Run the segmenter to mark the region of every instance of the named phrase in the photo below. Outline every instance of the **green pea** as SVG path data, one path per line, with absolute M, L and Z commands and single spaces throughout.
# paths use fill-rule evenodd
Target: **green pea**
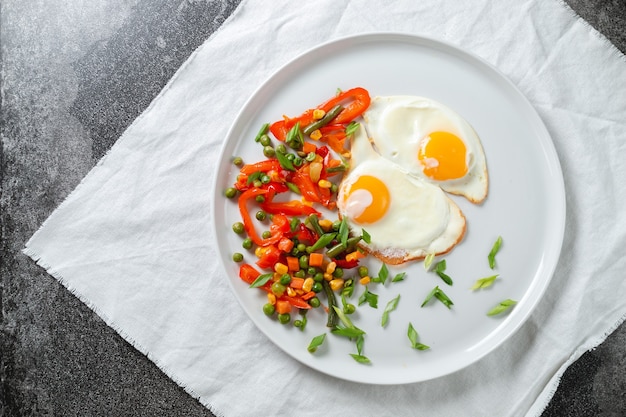
M 338 189 L 338 185 L 334 183 L 333 182 L 330 188 L 331 192 L 333 193 L 337 193 Z
M 307 274 L 310 276 L 314 276 L 318 271 L 315 267 L 308 267 L 307 270 Z
M 301 328 L 303 325 L 303 321 L 299 319 L 297 320 L 295 320 L 293 324 L 295 326 L 293 327 Z
M 261 181 L 258 179 L 253 181 L 253 185 L 255 188 L 259 188 L 263 185 Z M 262 197 L 262 195 L 258 195 L 260 196 L 257 196 L 257 198 L 260 197 Z
M 242 222 L 237 222 L 232 225 L 232 227 L 233 231 L 238 234 L 242 234 L 245 230 L 244 226 Z
M 360 266 L 358 269 L 358 273 L 361 278 L 362 278 L 369 275 L 368 274 L 369 272 L 367 267 L 365 266 Z
M 305 252 L 306 250 L 306 245 L 303 243 L 298 243 L 297 248 L 299 252 Z
M 315 152 L 311 152 L 307 154 L 305 158 L 308 162 L 310 162 L 314 161 L 316 157 L 316 153 Z
M 312 291 L 316 293 L 318 293 L 322 291 L 323 290 L 323 286 L 321 282 L 314 282 L 313 286 L 312 287 Z
M 286 287 L 278 281 L 276 282 L 274 282 L 271 286 L 271 290 L 275 295 L 279 297 L 283 295 L 286 290 Z
M 266 134 L 265 134 L 261 136 L 259 142 L 260 140 L 261 145 L 266 146 L 272 145 L 271 144 L 272 142 L 270 137 Z
M 301 269 L 301 270 L 295 272 L 294 275 L 295 276 L 299 278 L 305 278 L 306 274 L 306 272 L 305 271 Z
M 336 278 L 342 278 L 344 274 L 344 272 L 342 268 L 337 267 L 333 273 L 333 276 Z
M 266 219 L 267 215 L 264 211 L 260 210 L 258 211 L 257 211 L 255 216 L 257 220 L 262 221 L 263 221 Z
M 317 282 L 322 282 L 324 279 L 324 277 L 323 273 L 319 272 L 313 276 L 314 281 Z
M 237 252 L 233 254 L 232 258 L 234 262 L 242 262 L 244 258 L 243 254 Z
M 342 221 L 338 220 L 334 222 L 333 222 L 332 226 L 332 230 L 334 231 L 338 231 L 340 227 Z
M 262 234 L 262 238 L 266 239 L 270 237 L 271 237 L 271 232 L 269 231 L 264 231 Z
M 285 155 L 287 153 L 287 149 L 285 145 L 281 143 L 282 144 L 277 145 L 276 148 L 276 152 Z
M 300 268 L 305 269 L 309 268 L 308 267 L 308 256 L 304 255 L 302 255 L 299 259 L 299 264 Z
M 267 316 L 271 316 L 274 314 L 275 310 L 275 306 L 269 303 L 266 303 L 263 307 L 263 311 Z
M 296 157 L 296 155 L 291 153 L 290 153 L 286 155 L 286 158 L 292 162 L 293 162 Z
M 345 314 L 353 314 L 356 310 L 356 306 L 355 308 L 354 304 L 346 304 L 343 310 Z
M 263 184 L 267 184 L 271 182 L 271 178 L 266 174 L 263 174 L 260 179 L 262 183 Z
M 270 158 L 274 156 L 275 156 L 275 149 L 271 146 L 268 145 L 263 148 L 263 153 L 266 157 Z
M 225 190 L 225 196 L 228 198 L 234 198 L 237 194 L 237 189 L 233 187 L 230 187 Z
M 297 156 L 295 158 L 294 156 L 293 164 L 297 167 L 303 166 L 302 165 L 304 161 L 303 160 L 303 159 Z
M 287 273 L 283 274 L 282 274 L 279 281 L 282 285 L 289 285 L 292 280 L 291 276 Z
M 255 197 L 255 201 L 259 203 L 261 203 L 265 202 L 265 197 L 262 195 L 258 195 Z
M 242 243 L 242 247 L 245 249 L 251 249 L 253 245 L 253 243 L 251 239 L 249 238 L 245 238 Z
M 291 315 L 288 313 L 278 314 L 278 321 L 282 324 L 286 324 L 290 322 L 291 320 Z
M 314 297 L 309 300 L 309 305 L 314 308 L 316 308 L 320 307 L 321 303 L 318 297 Z
M 233 164 L 239 167 L 243 165 L 243 160 L 242 158 L 237 156 L 233 158 Z

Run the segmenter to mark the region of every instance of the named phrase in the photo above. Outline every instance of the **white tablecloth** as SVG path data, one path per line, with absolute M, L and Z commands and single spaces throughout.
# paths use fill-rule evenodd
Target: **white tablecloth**
M 603 340 L 626 316 L 626 221 L 624 180 L 626 173 L 626 62 L 623 55 L 559 1 L 472 0 L 463 2 L 415 1 L 380 2 L 339 0 L 310 2 L 244 0 L 228 21 L 192 55 L 153 103 L 124 133 L 109 152 L 27 243 L 26 252 L 101 316 L 113 328 L 218 416 L 273 415 L 429 415 L 513 416 L 541 414 L 567 365 Z M 479 362 L 449 376 L 422 383 L 397 386 L 376 386 L 345 382 L 319 373 L 289 359 L 257 330 L 239 307 L 218 264 L 211 228 L 211 186 L 219 150 L 231 122 L 247 98 L 270 75 L 293 57 L 320 43 L 346 35 L 375 31 L 394 31 L 439 38 L 484 58 L 511 79 L 531 101 L 550 131 L 562 165 L 567 197 L 567 221 L 562 255 L 552 283 L 528 322 L 499 348 Z

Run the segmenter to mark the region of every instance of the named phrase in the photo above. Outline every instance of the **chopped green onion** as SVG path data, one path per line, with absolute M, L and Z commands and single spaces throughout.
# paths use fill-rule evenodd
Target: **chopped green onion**
M 349 136 L 355 133 L 355 131 L 359 128 L 360 124 L 357 122 L 353 121 L 349 123 L 345 130 L 346 136 Z
M 453 285 L 453 282 L 451 278 L 446 274 L 444 272 L 446 268 L 446 260 L 444 259 L 440 261 L 435 265 L 435 273 L 448 285 Z
M 398 274 L 392 279 L 392 282 L 396 282 L 403 281 L 405 279 L 406 273 L 407 272 L 403 272 Z
M 266 273 L 268 274 L 263 274 L 259 276 L 250 284 L 250 288 L 256 288 L 262 286 L 268 282 L 273 276 L 273 274 L 271 273 Z
M 388 267 L 383 263 L 379 271 L 378 276 L 372 279 L 373 282 L 381 283 L 384 285 L 389 275 Z
M 286 182 L 287 187 L 293 192 L 297 194 L 301 194 L 301 192 L 299 188 L 293 183 L 289 182 Z
M 284 154 L 277 152 L 275 155 L 279 162 L 282 168 L 283 168 L 290 171 L 296 171 L 292 161 L 288 159 L 288 157 Z
M 288 133 L 285 141 L 288 146 L 295 150 L 301 150 L 303 146 L 304 142 L 302 131 L 300 128 L 300 124 L 298 121 L 291 129 Z
M 495 268 L 495 257 L 499 250 L 502 244 L 502 238 L 503 237 L 499 236 L 493 245 L 492 249 L 488 255 L 488 260 L 490 268 L 493 269 Z
M 390 312 L 396 309 L 400 299 L 400 294 L 398 294 L 398 296 L 393 299 L 389 301 L 385 308 L 382 316 L 381 325 L 383 327 L 385 327 L 388 321 Z
M 251 184 L 255 181 L 260 179 L 263 174 L 261 171 L 256 171 L 249 175 L 247 181 L 246 180 L 246 185 L 250 185 Z
M 433 261 L 435 257 L 435 255 L 434 253 L 430 253 L 425 257 L 424 262 L 424 269 L 428 271 L 430 268 Z
M 318 347 L 322 345 L 325 339 L 326 335 L 326 333 L 324 333 L 313 338 L 310 343 L 307 349 L 310 353 L 314 353 L 318 348 Z
M 367 364 L 371 363 L 370 359 L 365 356 L 357 354 L 351 354 L 353 353 L 349 354 L 352 356 L 354 360 L 360 363 Z
M 335 238 L 337 234 L 338 233 L 331 232 L 333 233 L 326 233 L 320 236 L 318 240 L 309 248 L 307 248 L 307 252 L 311 253 L 318 250 L 323 248 L 332 242 Z
M 367 286 L 365 286 L 365 290 L 363 294 L 359 297 L 358 304 L 359 306 L 367 302 L 372 308 L 377 308 L 378 296 L 378 295 L 370 292 Z
M 362 355 L 363 346 L 364 342 L 364 338 L 363 335 L 359 335 L 357 338 L 356 343 L 357 351 L 358 355 Z
M 255 142 L 260 142 L 262 136 L 266 134 L 269 130 L 269 123 L 264 123 L 257 134 L 255 138 Z
M 447 295 L 437 286 L 427 295 L 421 306 L 422 307 L 423 307 L 434 297 L 444 304 L 449 310 L 453 304 L 453 303 Z
M 480 289 L 487 288 L 493 285 L 495 281 L 498 277 L 499 276 L 498 274 L 487 277 L 478 279 L 471 288 L 471 290 L 475 290 Z
M 517 304 L 517 301 L 510 299 L 508 299 L 501 302 L 493 308 L 487 313 L 488 316 L 492 316 L 500 314 L 505 312 L 510 309 L 515 305 Z
M 346 327 L 347 328 L 353 329 L 357 329 L 356 327 L 349 318 L 345 315 L 343 311 L 336 306 L 334 304 L 332 307 L 335 311 L 339 319 Z
M 364 229 L 362 229 L 362 238 L 365 243 L 370 244 L 371 242 L 371 237 L 369 233 Z
M 426 350 L 430 348 L 430 347 L 419 342 L 418 341 L 419 336 L 417 332 L 414 328 L 412 324 L 412 323 L 409 322 L 408 330 L 407 334 L 409 339 L 411 343 L 411 347 L 414 349 L 421 350 Z
M 355 338 L 361 336 L 366 333 L 362 330 L 357 328 L 337 327 L 335 329 L 331 330 L 332 333 L 338 336 L 350 338 Z

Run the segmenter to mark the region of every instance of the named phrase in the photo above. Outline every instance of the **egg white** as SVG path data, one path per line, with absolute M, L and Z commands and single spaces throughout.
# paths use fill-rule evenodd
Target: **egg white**
M 367 131 L 377 150 L 383 157 L 401 166 L 412 175 L 439 186 L 446 192 L 463 196 L 474 203 L 480 203 L 486 198 L 488 191 L 488 178 L 485 154 L 479 137 L 469 123 L 457 113 L 448 107 L 429 98 L 414 96 L 380 96 L 372 99 L 370 106 L 364 114 Z M 442 181 L 435 180 L 424 174 L 422 164 L 417 158 L 422 139 L 437 131 L 444 131 L 454 134 L 464 142 L 466 150 L 467 173 L 461 178 Z

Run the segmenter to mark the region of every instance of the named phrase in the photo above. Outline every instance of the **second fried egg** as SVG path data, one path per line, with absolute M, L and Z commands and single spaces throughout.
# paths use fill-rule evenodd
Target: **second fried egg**
M 448 107 L 429 98 L 414 96 L 385 96 L 372 99 L 370 106 L 364 114 L 367 130 L 377 149 L 383 157 L 401 166 L 411 174 L 440 187 L 445 191 L 464 196 L 474 203 L 480 203 L 486 198 L 488 190 L 488 177 L 485 156 L 480 139 L 468 122 L 457 113 Z

